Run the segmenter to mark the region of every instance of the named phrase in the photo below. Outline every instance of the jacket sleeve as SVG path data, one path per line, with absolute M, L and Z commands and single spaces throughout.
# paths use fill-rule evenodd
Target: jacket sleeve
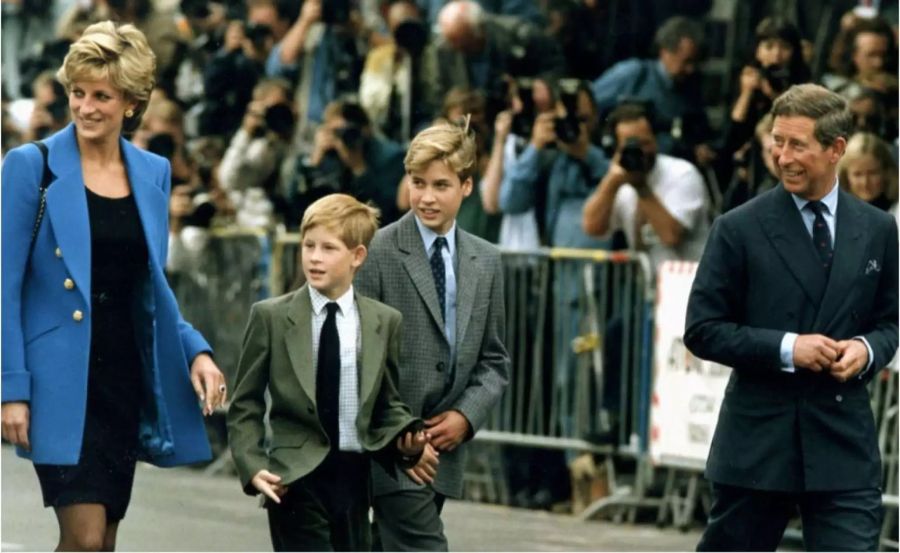
M 26 149 L 22 147 L 11 150 L 3 161 L 1 190 L 2 214 L 2 291 L 2 358 L 2 402 L 17 401 L 29 401 L 31 397 L 31 378 L 29 370 L 25 363 L 25 349 L 22 322 L 22 296 L 32 234 L 38 211 L 40 182 L 43 171 L 42 157 L 36 147 Z
M 265 429 L 263 421 L 266 409 L 264 394 L 269 382 L 270 334 L 270 316 L 256 303 L 251 309 L 247 326 L 245 330 L 230 404 L 227 414 L 227 422 L 229 445 L 244 492 L 254 496 L 257 492 L 250 483 L 256 473 L 268 467 L 268 457 L 264 447 Z
M 512 214 L 522 213 L 536 207 L 536 200 L 535 187 L 539 185 L 540 163 L 540 152 L 533 146 L 529 144 L 517 159 L 507 164 L 501 183 L 499 195 L 499 206 L 502 212 Z
M 892 216 L 887 222 L 884 259 L 876 296 L 875 311 L 872 315 L 873 327 L 863 335 L 871 346 L 874 359 L 871 366 L 873 370 L 867 371 L 862 378 L 870 378 L 882 368 L 887 366 L 897 351 L 898 343 L 898 228 Z
M 688 303 L 684 340 L 685 345 L 696 356 L 740 370 L 774 372 L 780 370 L 780 344 L 785 332 L 778 330 L 752 327 L 743 323 L 743 307 L 747 286 L 747 255 L 735 229 L 730 228 L 727 217 L 720 217 L 714 223 L 692 286 Z
M 200 333 L 184 320 L 177 306 L 177 301 L 170 287 L 166 286 L 164 292 L 175 307 L 178 319 L 178 331 L 180 336 L 188 367 L 190 366 L 196 356 L 202 353 L 212 354 L 212 348 Z M 169 213 L 167 208 L 164 214 L 164 222 L 162 235 L 160 241 L 161 254 L 159 258 L 160 263 L 165 264 L 168 256 L 168 243 Z M 171 190 L 171 165 L 166 159 L 163 166 L 161 187 L 168 206 Z
M 503 273 L 499 253 L 493 257 L 491 264 L 492 274 L 490 294 L 490 302 L 487 314 L 487 322 L 481 344 L 478 360 L 470 375 L 466 388 L 452 408 L 462 413 L 471 425 L 473 433 L 468 438 L 472 437 L 477 430 L 482 427 L 507 386 L 510 362 L 509 356 L 503 341 L 506 335 L 505 306 L 503 283 Z
M 396 479 L 395 467 L 408 468 L 416 462 L 404 462 L 396 445 L 396 440 L 408 431 L 424 424 L 422 420 L 413 416 L 409 408 L 401 399 L 396 384 L 399 380 L 400 337 L 402 316 L 398 315 L 391 319 L 384 373 L 377 398 L 371 427 L 377 432 L 380 428 L 394 430 L 386 435 L 387 440 L 380 449 L 373 454 L 373 459 L 381 465 L 387 473 Z

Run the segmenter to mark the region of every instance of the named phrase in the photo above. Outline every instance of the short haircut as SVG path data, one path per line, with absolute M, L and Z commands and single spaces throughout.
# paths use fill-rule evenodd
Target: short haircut
M 88 26 L 80 38 L 71 45 L 62 65 L 56 74 L 58 80 L 69 93 L 74 81 L 107 79 L 112 86 L 123 93 L 127 100 L 138 103 L 133 117 L 126 117 L 123 124 L 123 131 L 127 133 L 137 130 L 155 84 L 156 56 L 150 48 L 144 34 L 132 24 L 117 25 L 111 21 L 104 21 Z
M 280 77 L 267 77 L 259 80 L 253 89 L 252 96 L 254 100 L 260 100 L 267 95 L 274 91 L 281 91 L 287 100 L 291 100 L 291 86 L 289 81 Z
M 702 54 L 704 47 L 702 27 L 695 21 L 687 17 L 681 16 L 676 16 L 668 19 L 660 26 L 655 35 L 654 42 L 657 50 L 661 49 L 665 49 L 671 52 L 676 52 L 683 39 L 689 39 L 696 46 L 698 53 Z
M 457 175 L 463 181 L 472 176 L 476 165 L 476 144 L 474 132 L 470 130 L 468 116 L 463 126 L 447 123 L 436 124 L 418 133 L 410 143 L 404 162 L 407 173 L 422 172 L 434 161 L 440 160 Z
M 780 116 L 794 117 L 799 116 L 815 120 L 814 137 L 824 147 L 828 147 L 834 144 L 835 140 L 841 136 L 847 140 L 853 131 L 853 117 L 844 98 L 820 85 L 808 83 L 806 84 L 794 85 L 775 99 L 771 112 L 774 119 Z
M 852 136 L 848 142 L 846 150 L 838 165 L 839 181 L 843 187 L 849 187 L 848 166 L 866 155 L 870 155 L 879 163 L 882 180 L 883 194 L 892 203 L 898 200 L 898 168 L 891 152 L 890 146 L 875 134 L 869 133 L 857 133 Z
M 315 227 L 324 227 L 337 234 L 347 247 L 351 249 L 360 245 L 368 247 L 379 225 L 379 210 L 358 200 L 350 195 L 335 193 L 326 196 L 312 203 L 304 212 L 300 229 L 300 234 L 303 238 L 307 231 Z
M 478 89 L 474 89 L 463 87 L 453 87 L 447 93 L 444 99 L 441 112 L 444 117 L 449 119 L 449 113 L 454 109 L 459 108 L 465 113 L 484 113 L 486 106 L 486 100 L 484 92 Z
M 881 17 L 872 18 L 857 18 L 849 28 L 842 30 L 834 40 L 829 61 L 830 68 L 837 74 L 847 77 L 854 77 L 858 71 L 852 59 L 856 49 L 858 36 L 867 33 L 877 34 L 885 38 L 888 45 L 882 70 L 890 74 L 895 74 L 897 70 L 897 45 L 891 24 Z
M 368 115 L 358 102 L 351 100 L 335 100 L 326 105 L 323 114 L 323 121 L 327 121 L 339 116 L 345 120 L 348 124 L 363 128 L 369 128 L 371 125 Z
M 616 141 L 616 129 L 619 124 L 629 122 L 637 121 L 642 119 L 646 120 L 652 129 L 654 125 L 652 114 L 648 106 L 642 102 L 626 102 L 620 104 L 610 112 L 606 119 L 604 132 Z

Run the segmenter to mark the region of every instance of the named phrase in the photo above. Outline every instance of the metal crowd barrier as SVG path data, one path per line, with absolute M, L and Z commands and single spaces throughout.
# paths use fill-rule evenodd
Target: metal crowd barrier
M 217 363 L 230 383 L 240 354 L 243 333 L 251 304 L 268 296 L 268 269 L 270 241 L 267 233 L 260 229 L 237 228 L 211 229 L 205 244 L 182 269 L 168 272 L 169 282 L 177 299 L 183 317 L 202 333 L 214 350 Z

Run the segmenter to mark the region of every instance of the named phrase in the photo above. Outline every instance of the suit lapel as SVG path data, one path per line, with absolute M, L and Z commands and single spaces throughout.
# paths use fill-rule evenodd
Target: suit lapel
M 442 318 L 433 277 L 430 266 L 421 236 L 416 225 L 413 212 L 410 212 L 401 219 L 398 231 L 398 246 L 400 251 L 405 254 L 403 260 L 403 265 L 410 277 L 417 291 L 426 305 L 434 321 L 445 335 L 444 323 Z
M 478 285 L 477 270 L 477 258 L 469 235 L 457 227 L 458 271 L 456 280 L 457 308 L 456 327 L 457 325 L 456 341 L 457 351 L 459 351 L 465 335 L 475 300 Z
M 842 303 L 849 297 L 849 288 L 857 271 L 862 264 L 865 252 L 860 239 L 868 228 L 868 222 L 857 205 L 850 196 L 843 191 L 839 191 L 839 197 L 836 218 L 836 232 L 833 263 L 821 307 L 816 318 L 815 328 L 825 328 Z
M 288 328 L 285 333 L 286 348 L 294 371 L 304 391 L 314 406 L 316 399 L 315 389 L 316 383 L 316 361 L 313 356 L 311 316 L 312 312 L 312 306 L 307 285 L 303 285 L 294 295 L 287 314 Z
M 86 304 L 90 307 L 91 273 L 91 237 L 88 208 L 83 178 L 81 161 L 75 135 L 74 123 L 47 141 L 48 149 L 48 165 L 55 178 L 47 190 L 46 201 L 46 215 L 50 220 L 55 238 L 63 254 L 63 260 Z
M 357 296 L 357 307 L 360 321 L 361 343 L 357 365 L 359 373 L 359 394 L 360 406 L 367 402 L 374 390 L 376 380 L 380 371 L 381 353 L 386 346 L 381 335 L 383 326 L 381 316 L 374 308 L 373 304 Z
M 769 237 L 774 248 L 813 304 L 819 305 L 825 290 L 826 279 L 809 233 L 805 227 L 800 213 L 790 195 L 780 184 L 771 194 L 770 204 L 760 216 L 763 232 Z

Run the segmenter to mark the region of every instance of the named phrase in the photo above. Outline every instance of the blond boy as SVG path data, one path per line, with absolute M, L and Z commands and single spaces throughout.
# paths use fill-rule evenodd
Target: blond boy
M 509 361 L 503 341 L 505 326 L 502 268 L 499 251 L 493 245 L 456 227 L 456 215 L 463 199 L 472 192 L 475 163 L 475 138 L 469 129 L 443 123 L 421 131 L 411 142 L 405 161 L 410 210 L 402 219 L 378 231 L 371 245 L 372 259 L 357 276 L 358 289 L 402 312 L 405 326 L 400 351 L 399 394 L 416 415 L 424 418 L 430 440 L 419 464 L 393 480 L 378 466 L 373 465 L 374 513 L 384 550 L 446 550 L 448 546 L 440 516 L 445 497 L 461 496 L 466 442 L 484 422 L 506 386 Z M 431 463 L 440 454 L 441 470 L 431 483 Z
M 306 211 L 301 225 L 302 267 L 308 283 L 294 292 L 254 304 L 246 330 L 228 420 L 230 445 L 245 494 L 264 494 L 274 550 L 366 550 L 370 549 L 368 461 L 372 458 L 392 474 L 396 464 L 407 468 L 419 462 L 425 441 L 421 420 L 412 416 L 408 407 L 400 401 L 396 388 L 399 351 L 401 315 L 396 310 L 353 292 L 352 277 L 366 259 L 367 247 L 378 226 L 378 211 L 346 195 L 334 193 L 315 202 Z M 271 441 L 268 450 L 264 446 L 265 390 L 270 394 Z M 431 475 L 437 463 L 429 463 Z

